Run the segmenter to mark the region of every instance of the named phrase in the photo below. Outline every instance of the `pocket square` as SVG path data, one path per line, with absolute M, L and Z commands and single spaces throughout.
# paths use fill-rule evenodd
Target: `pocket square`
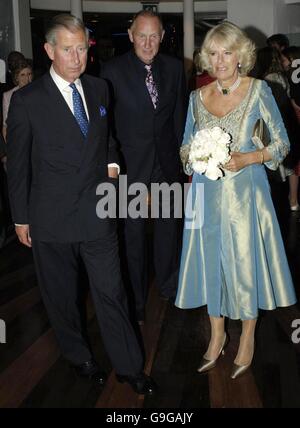
M 100 116 L 102 117 L 106 116 L 107 112 L 105 107 L 101 105 L 99 108 Z

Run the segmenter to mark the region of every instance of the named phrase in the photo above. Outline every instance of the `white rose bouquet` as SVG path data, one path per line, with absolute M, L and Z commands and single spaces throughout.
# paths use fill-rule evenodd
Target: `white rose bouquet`
M 231 158 L 230 153 L 229 155 L 231 138 L 229 134 L 224 131 L 219 127 L 215 127 L 211 129 L 207 128 L 199 131 L 195 134 L 190 143 L 189 157 L 188 162 L 194 171 L 199 174 L 205 174 L 208 179 L 215 180 L 222 177 L 223 173 L 221 167 L 227 163 Z

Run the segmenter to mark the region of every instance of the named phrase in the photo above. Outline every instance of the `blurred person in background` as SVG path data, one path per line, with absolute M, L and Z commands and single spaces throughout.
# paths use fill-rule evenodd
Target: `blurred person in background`
M 287 36 L 283 34 L 279 33 L 271 36 L 267 39 L 267 44 L 268 46 L 277 50 L 280 52 L 284 49 L 288 47 L 289 47 L 289 40 Z
M 2 131 L 4 139 L 6 140 L 7 126 L 6 122 L 8 114 L 11 98 L 14 92 L 32 82 L 33 77 L 33 73 L 32 68 L 28 61 L 24 59 L 25 60 L 19 60 L 19 62 L 15 64 L 12 73 L 12 79 L 15 86 L 11 90 L 4 92 L 3 97 L 2 105 L 3 119 L 3 126 Z
M 5 91 L 12 89 L 15 85 L 12 74 L 13 74 L 13 71 L 16 67 L 20 61 L 24 61 L 25 59 L 24 55 L 20 52 L 18 51 L 11 51 L 8 56 L 7 59 L 7 63 L 6 82 L 6 86 Z
M 286 71 L 289 82 L 290 90 L 290 99 L 296 115 L 298 124 L 298 130 L 300 125 L 300 89 L 299 74 L 296 69 L 298 67 L 299 69 L 300 62 L 294 63 L 295 59 L 300 61 L 300 48 L 295 46 L 290 46 L 290 47 L 283 49 L 281 53 L 281 59 L 284 70 Z M 290 179 L 293 180 L 293 194 L 294 196 L 291 202 L 291 206 L 295 208 L 295 210 L 299 211 L 299 206 L 297 197 L 298 195 L 298 182 L 300 174 L 300 161 L 299 159 L 296 165 L 295 164 L 294 173 Z M 300 139 L 298 134 L 298 141 L 297 147 L 300 147 Z

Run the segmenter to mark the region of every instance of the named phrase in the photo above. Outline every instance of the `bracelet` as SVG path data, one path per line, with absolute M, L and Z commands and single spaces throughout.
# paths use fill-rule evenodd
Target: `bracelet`
M 260 155 L 260 164 L 262 165 L 264 162 L 264 156 L 263 149 L 259 151 Z

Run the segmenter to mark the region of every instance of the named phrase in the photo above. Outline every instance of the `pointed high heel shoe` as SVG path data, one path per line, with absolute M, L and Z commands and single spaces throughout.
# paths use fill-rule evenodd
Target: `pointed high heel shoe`
M 218 354 L 217 358 L 212 360 L 209 360 L 203 357 L 199 367 L 197 370 L 199 373 L 203 373 L 206 372 L 215 367 L 220 356 L 225 354 L 225 350 L 224 349 L 226 346 L 228 342 L 228 338 L 226 332 L 224 338 L 222 345 Z
M 243 365 L 238 365 L 234 363 L 231 375 L 231 379 L 235 379 L 241 376 L 248 370 L 251 365 L 251 361 L 249 364 Z
M 240 365 L 233 363 L 233 366 L 231 374 L 231 379 L 235 379 L 243 375 L 250 367 L 251 366 L 254 354 L 255 346 L 255 341 L 254 343 L 254 347 L 252 356 L 250 361 L 248 364 Z

